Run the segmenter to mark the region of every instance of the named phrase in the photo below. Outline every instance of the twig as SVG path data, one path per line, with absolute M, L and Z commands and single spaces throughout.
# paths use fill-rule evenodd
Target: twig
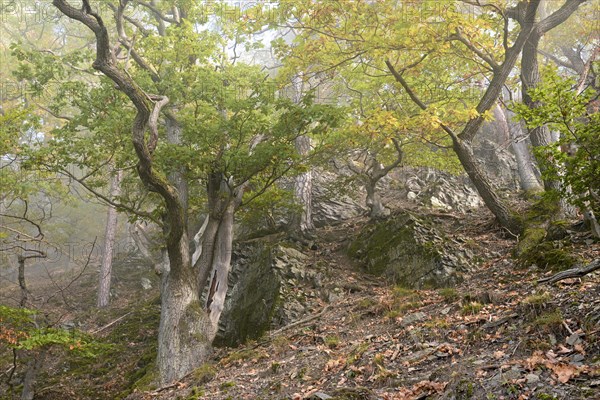
M 496 327 L 501 325 L 505 323 L 514 318 L 518 317 L 518 314 L 514 313 L 502 318 L 495 321 L 489 322 L 483 325 L 481 329 L 487 329 Z
M 563 319 L 562 324 L 569 333 L 571 335 L 575 334 L 574 333 L 567 324 Z
M 132 313 L 134 311 L 131 311 L 116 319 L 104 326 L 92 332 L 90 332 L 94 335 L 106 329 L 115 324 Z
M 511 356 L 515 356 L 514 355 L 521 344 L 523 340 L 519 340 L 519 341 L 513 350 L 511 354 Z
M 586 266 L 576 268 L 572 268 L 558 273 L 550 277 L 538 279 L 538 283 L 547 283 L 551 284 L 565 279 L 582 277 L 596 270 L 600 269 L 600 259 L 596 259 Z
M 77 276 L 73 279 L 63 288 L 54 281 L 47 269 L 46 270 L 51 281 L 59 290 L 46 299 L 46 304 L 59 293 L 67 306 L 73 309 L 76 308 L 70 304 L 65 295 L 65 291 L 70 288 L 71 285 L 81 277 L 87 268 L 90 263 L 97 239 L 97 237 L 95 237 L 93 242 L 85 264 L 82 269 Z
M 307 323 L 319 318 L 325 314 L 329 309 L 331 305 L 328 305 L 319 313 L 300 320 L 296 321 L 281 328 L 275 331 L 271 332 L 271 336 L 274 336 L 279 334 L 285 331 L 293 328 Z
M 166 385 L 157 389 L 150 393 L 150 395 L 157 395 L 161 392 L 169 389 L 176 388 L 180 388 L 183 384 L 182 382 L 178 381 L 175 382 L 167 385 Z M 191 374 L 186 375 L 187 376 Z

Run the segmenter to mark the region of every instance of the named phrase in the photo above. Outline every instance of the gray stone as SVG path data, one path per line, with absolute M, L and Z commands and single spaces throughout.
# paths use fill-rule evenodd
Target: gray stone
M 566 339 L 566 343 L 571 346 L 575 345 L 577 343 L 581 342 L 580 336 L 576 333 L 575 332 Z
M 317 297 L 317 288 L 325 300 L 329 295 L 323 288 L 323 278 L 322 273 L 308 266 L 309 259 L 307 255 L 293 248 L 270 243 L 266 240 L 255 240 L 236 244 L 232 257 L 232 264 L 229 279 L 229 287 L 220 321 L 215 345 L 235 346 L 248 340 L 259 338 L 266 330 L 288 324 L 304 316 L 312 310 L 307 310 L 307 299 Z
M 141 285 L 144 290 L 149 290 L 152 288 L 152 284 L 150 280 L 147 278 L 141 278 Z
M 533 374 L 527 374 L 526 377 L 527 383 L 530 384 L 534 384 L 540 381 L 540 379 L 539 375 Z
M 355 189 L 351 190 L 340 191 L 339 184 L 339 180 L 341 175 L 330 172 L 322 171 L 316 171 L 313 175 L 313 189 L 312 193 L 313 197 L 313 218 L 314 222 L 317 227 L 334 224 L 359 216 L 364 215 L 368 210 L 365 204 L 363 192 Z
M 306 400 L 322 400 L 333 399 L 333 397 L 321 392 L 317 392 L 306 398 Z
M 259 338 L 271 325 L 271 321 L 280 293 L 281 279 L 274 265 L 273 248 L 266 243 L 258 241 L 237 246 L 232 255 L 232 265 L 229 277 L 229 287 L 219 325 L 219 329 L 214 345 L 223 346 L 234 346 L 247 340 Z
M 409 314 L 402 318 L 401 326 L 406 327 L 415 323 L 423 321 L 427 316 L 425 313 L 421 312 L 417 312 L 415 313 Z

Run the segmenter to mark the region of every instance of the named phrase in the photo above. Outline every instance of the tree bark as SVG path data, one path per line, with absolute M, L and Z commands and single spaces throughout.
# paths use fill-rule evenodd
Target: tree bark
M 144 258 L 149 262 L 154 263 L 155 261 L 155 256 L 151 248 L 154 244 L 152 240 L 149 238 L 149 234 L 147 233 L 145 228 L 138 222 L 130 225 L 129 229 L 130 235 L 134 242 L 136 247 Z
M 368 174 L 365 186 L 367 195 L 366 198 L 366 204 L 369 208 L 370 212 L 369 215 L 371 219 L 383 218 L 390 214 L 390 210 L 383 205 L 381 198 L 377 190 L 377 185 L 390 171 L 402 163 L 403 153 L 397 141 L 393 141 L 397 151 L 397 159 L 392 163 L 386 167 L 379 162 L 375 153 L 370 161 L 371 165 L 368 170 Z
M 300 206 L 300 210 L 292 217 L 292 232 L 304 237 L 310 237 L 315 228 L 312 213 L 312 169 L 301 173 L 295 178 L 294 191 L 296 202 Z M 301 157 L 306 157 L 310 152 L 310 138 L 305 135 L 298 136 L 295 140 L 296 150 Z
M 22 256 L 18 256 L 18 280 L 21 294 L 20 303 L 19 303 L 21 308 L 25 308 L 27 304 L 28 298 L 28 290 L 26 285 L 25 272 L 25 263 L 27 258 Z
M 528 39 L 523 47 L 521 61 L 521 78 L 523 102 L 530 108 L 534 108 L 539 107 L 539 103 L 533 101 L 530 95 L 531 90 L 537 87 L 540 82 L 540 78 L 538 58 L 539 43 L 544 34 L 548 32 L 568 19 L 585 0 L 567 0 L 560 9 L 544 18 L 538 23 L 535 24 Z M 545 124 L 539 127 L 529 128 L 529 133 L 531 142 L 534 148 L 551 145 L 557 141 L 552 138 L 550 130 Z M 544 179 L 544 186 L 546 190 L 560 190 L 560 182 L 556 180 Z M 517 15 L 517 20 L 523 28 L 534 23 L 524 18 L 519 18 Z M 547 160 L 538 158 L 538 164 L 543 174 Z
M 516 235 L 521 231 L 521 226 L 504 201 L 500 199 L 492 185 L 490 180 L 480 167 L 479 163 L 474 155 L 472 147 L 470 143 L 463 141 L 458 138 L 453 139 L 453 148 L 470 179 L 476 188 L 483 201 L 501 225 Z
M 169 245 L 167 251 L 169 258 L 169 270 L 163 272 L 161 282 L 161 316 L 159 325 L 157 363 L 161 383 L 166 384 L 181 378 L 199 365 L 208 358 L 211 352 L 211 336 L 212 328 L 206 312 L 202 309 L 195 277 L 190 269 L 180 267 L 189 263 L 189 246 L 187 238 L 187 234 L 183 234 L 178 243 Z
M 516 159 L 519 176 L 520 185 L 523 190 L 528 193 L 537 193 L 543 191 L 543 188 L 537 177 L 533 166 L 532 157 L 526 143 L 527 138 L 523 135 L 519 125 L 514 125 L 512 130 L 506 115 L 507 111 L 498 104 L 493 109 L 495 120 L 511 141 L 514 154 Z
M 218 322 L 222 312 L 228 287 L 228 281 L 233 245 L 234 221 L 234 214 L 237 208 L 241 203 L 244 185 L 233 189 L 223 175 L 218 172 L 213 172 L 208 183 L 209 213 L 202 241 L 202 251 L 195 266 L 198 270 L 197 278 L 203 300 L 203 306 L 209 317 L 211 323 L 210 340 L 214 340 L 218 327 Z
M 372 219 L 382 218 L 390 214 L 390 210 L 383 205 L 381 198 L 376 188 L 378 181 L 373 179 L 368 179 L 365 186 L 366 190 L 366 204 L 369 209 L 369 217 Z
M 31 357 L 27 364 L 25 375 L 23 382 L 23 388 L 21 394 L 21 400 L 33 400 L 35 395 L 35 386 L 39 372 L 45 360 L 47 352 L 47 349 L 43 348 L 33 354 L 35 352 L 31 352 Z
M 109 205 L 107 213 L 107 217 L 105 229 L 105 235 L 99 279 L 97 306 L 100 308 L 106 307 L 110 301 L 110 292 L 112 272 L 112 263 L 118 218 L 116 207 Z M 110 197 L 113 198 L 119 196 L 122 177 L 122 171 L 118 170 L 111 178 Z

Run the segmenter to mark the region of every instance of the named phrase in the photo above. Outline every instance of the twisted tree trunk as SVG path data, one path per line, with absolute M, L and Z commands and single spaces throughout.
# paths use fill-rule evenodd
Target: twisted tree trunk
M 96 35 L 96 58 L 92 66 L 115 82 L 121 91 L 128 96 L 137 111 L 132 128 L 132 140 L 138 160 L 137 170 L 141 180 L 149 190 L 158 193 L 163 199 L 165 207 L 166 247 L 170 266 L 163 273 L 161 291 L 161 317 L 159 326 L 157 364 L 160 380 L 164 384 L 180 378 L 202 363 L 211 351 L 210 334 L 212 330 L 208 315 L 201 306 L 197 279 L 191 264 L 187 227 L 187 210 L 184 206 L 186 200 L 181 197 L 177 187 L 169 183 L 165 177 L 156 170 L 153 160 L 153 154 L 158 142 L 158 132 L 157 121 L 163 107 L 169 102 L 165 96 L 150 96 L 124 71 L 117 65 L 106 27 L 101 17 L 91 9 L 89 1 L 83 0 L 83 7 L 79 9 L 72 6 L 66 0 L 53 0 L 53 4 L 65 15 L 84 24 Z M 146 139 L 146 129 L 151 132 Z

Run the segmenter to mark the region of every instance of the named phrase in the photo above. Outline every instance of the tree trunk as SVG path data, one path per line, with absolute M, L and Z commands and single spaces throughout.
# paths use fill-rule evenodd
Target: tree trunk
M 544 34 L 548 32 L 568 19 L 578 8 L 578 7 L 587 0 L 566 0 L 562 7 L 547 17 L 544 15 L 541 21 L 535 24 L 533 29 L 522 49 L 521 66 L 521 77 L 523 102 L 529 107 L 533 109 L 540 105 L 531 99 L 530 92 L 533 89 L 540 83 L 540 78 L 538 58 L 539 43 Z M 548 146 L 556 142 L 547 126 L 544 125 L 539 127 L 529 129 L 530 139 L 534 147 Z M 544 184 L 546 190 L 560 190 L 560 181 L 545 179 Z M 527 26 L 533 23 L 525 18 L 517 18 L 523 27 Z M 542 172 L 544 168 L 544 163 L 549 161 L 542 159 L 537 159 Z
M 510 211 L 508 207 L 498 196 L 489 179 L 480 167 L 478 162 L 474 155 L 472 147 L 469 143 L 455 137 L 453 140 L 453 148 L 469 177 L 488 208 L 495 216 L 500 224 L 511 232 L 516 235 L 520 232 L 521 227 L 514 215 Z
M 105 237 L 99 279 L 97 306 L 100 308 L 106 307 L 109 303 L 110 299 L 110 292 L 112 272 L 112 263 L 117 226 L 117 209 L 110 204 L 107 213 L 107 217 L 105 229 Z M 122 171 L 118 171 L 111 177 L 110 198 L 114 198 L 120 194 L 120 186 L 122 178 Z
M 540 105 L 531 99 L 530 92 L 533 89 L 540 83 L 540 78 L 538 60 L 538 50 L 541 34 L 534 31 L 530 36 L 523 49 L 521 65 L 521 74 L 523 102 L 530 108 L 535 108 Z M 529 136 L 532 144 L 535 148 L 544 146 L 548 146 L 555 142 L 552 137 L 550 131 L 546 125 L 543 125 L 538 127 L 528 128 Z M 544 179 L 544 186 L 546 190 L 560 189 L 559 181 Z M 537 156 L 538 165 L 543 174 L 545 169 L 545 165 L 548 161 Z
M 25 308 L 27 304 L 28 298 L 28 290 L 26 285 L 25 274 L 25 265 L 26 257 L 22 256 L 18 256 L 18 279 L 21 295 L 20 304 L 19 302 L 21 308 Z
M 398 158 L 391 164 L 387 167 L 383 166 L 377 159 L 377 155 L 373 154 L 370 161 L 371 167 L 368 169 L 366 183 L 365 187 L 367 192 L 366 203 L 370 210 L 369 218 L 374 219 L 385 217 L 390 214 L 390 210 L 383 205 L 381 198 L 377 190 L 377 183 L 383 178 L 394 168 L 400 164 L 403 158 L 403 154 L 397 142 L 394 142 L 398 152 Z
M 138 222 L 130 225 L 129 230 L 130 235 L 134 242 L 136 247 L 144 258 L 149 262 L 154 263 L 155 261 L 155 256 L 151 248 L 155 245 L 152 240 L 149 238 L 149 234 L 147 233 L 145 228 Z
M 211 347 L 212 338 L 208 336 L 212 330 L 210 321 L 207 314 L 201 307 L 198 288 L 190 266 L 189 246 L 187 234 L 183 234 L 178 242 L 168 246 L 169 264 L 163 272 L 161 282 L 161 316 L 159 325 L 157 363 L 161 384 L 167 384 L 186 375 L 208 358 L 211 352 Z
M 515 129 L 515 125 L 511 128 L 506 115 L 507 111 L 498 104 L 493 109 L 495 119 L 502 130 L 511 141 L 516 160 L 519 175 L 520 185 L 523 190 L 528 193 L 537 193 L 543 191 L 543 187 L 536 176 L 532 161 L 532 157 L 526 144 L 526 137 L 523 137 L 521 129 Z M 516 125 L 516 127 L 520 128 L 520 125 Z
M 379 180 L 368 179 L 365 186 L 367 195 L 366 196 L 366 204 L 369 209 L 369 218 L 374 219 L 380 218 L 390 215 L 390 210 L 385 207 L 382 202 L 379 194 L 376 189 L 376 186 Z
M 202 240 L 207 227 L 208 226 L 209 218 L 210 217 L 206 216 L 203 223 L 196 234 L 195 233 L 193 240 L 194 246 L 194 251 L 192 255 L 192 265 L 196 265 L 196 264 L 200 257 L 202 253 Z
M 23 388 L 21 394 L 21 400 L 33 400 L 35 395 L 35 386 L 38 375 L 41 368 L 44 363 L 47 351 L 45 348 L 43 348 L 36 352 L 38 354 L 31 354 L 31 357 L 27 364 L 25 376 L 23 382 Z
M 210 339 L 212 341 L 217 332 L 219 319 L 223 309 L 228 287 L 228 281 L 233 245 L 234 221 L 234 212 L 241 203 L 244 186 L 232 190 L 222 174 L 216 172 L 211 175 L 208 185 L 209 211 L 208 220 L 203 236 L 201 254 L 195 266 L 198 270 L 198 280 L 200 291 L 203 295 L 203 305 L 209 316 L 211 324 Z
M 310 169 L 298 175 L 295 179 L 294 191 L 296 202 L 300 206 L 300 210 L 292 217 L 291 230 L 293 234 L 298 234 L 302 237 L 310 237 L 315 228 L 312 213 L 312 171 Z M 310 152 L 310 138 L 304 134 L 296 138 L 296 150 L 301 157 L 307 156 Z

